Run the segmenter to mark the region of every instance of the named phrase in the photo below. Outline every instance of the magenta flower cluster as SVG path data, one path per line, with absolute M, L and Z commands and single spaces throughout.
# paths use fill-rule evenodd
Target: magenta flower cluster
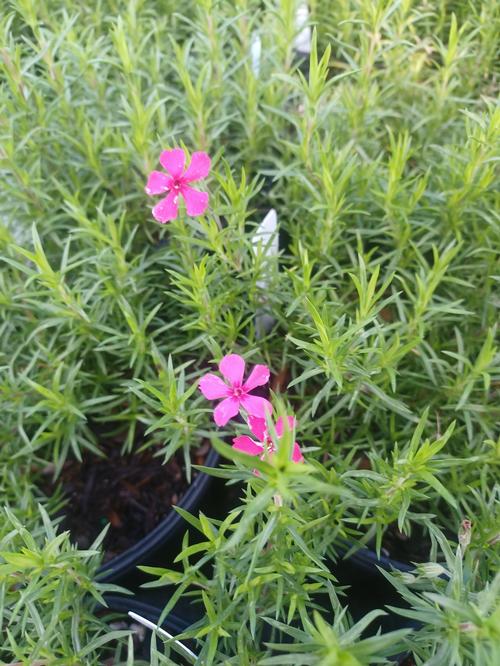
M 204 397 L 210 400 L 222 400 L 215 408 L 213 415 L 215 423 L 219 426 L 225 426 L 230 419 L 241 413 L 245 419 L 249 428 L 255 439 L 245 435 L 233 437 L 233 448 L 251 456 L 258 456 L 262 459 L 272 456 L 276 451 L 276 446 L 267 429 L 266 414 L 272 416 L 273 406 L 267 399 L 252 394 L 251 391 L 268 383 L 270 376 L 269 368 L 264 365 L 256 365 L 245 381 L 245 360 L 237 354 L 228 354 L 219 362 L 219 370 L 226 381 L 211 372 L 200 378 L 199 387 Z M 292 451 L 292 461 L 298 463 L 304 461 L 299 444 L 295 441 Z M 283 436 L 284 428 L 283 420 L 280 416 L 275 425 L 275 429 L 278 440 Z M 294 428 L 296 424 L 295 416 L 287 416 L 290 430 Z
M 222 359 L 218 367 L 225 380 L 210 372 L 200 379 L 199 387 L 206 399 L 222 401 L 214 408 L 213 417 L 217 426 L 224 426 L 231 419 L 241 413 L 245 418 L 250 431 L 255 438 L 245 435 L 233 438 L 233 448 L 252 456 L 258 456 L 262 459 L 272 456 L 276 451 L 276 445 L 267 430 L 266 415 L 272 416 L 273 407 L 267 399 L 253 394 L 253 390 L 268 383 L 270 376 L 269 368 L 264 365 L 256 365 L 245 380 L 245 360 L 237 354 L 228 354 Z M 210 171 L 211 159 L 205 152 L 193 152 L 189 166 L 186 170 L 186 156 L 184 150 L 178 148 L 161 152 L 159 160 L 166 172 L 152 171 L 149 175 L 144 191 L 149 195 L 165 195 L 152 209 L 153 218 L 163 224 L 175 219 L 178 214 L 180 198 L 184 199 L 187 215 L 192 216 L 203 215 L 208 207 L 209 195 L 192 187 L 191 183 L 207 177 Z M 304 461 L 298 442 L 294 442 L 292 453 L 292 460 L 297 463 Z M 281 417 L 275 422 L 275 430 L 278 440 L 283 436 L 284 423 Z M 290 430 L 296 426 L 295 417 L 287 416 Z

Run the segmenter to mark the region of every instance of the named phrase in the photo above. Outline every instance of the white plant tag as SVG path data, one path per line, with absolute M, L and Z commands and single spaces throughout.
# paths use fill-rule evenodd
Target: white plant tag
M 279 250 L 278 219 L 276 211 L 272 208 L 259 225 L 252 239 L 252 243 L 255 253 L 262 252 L 264 257 L 262 264 L 262 276 L 257 282 L 258 287 L 264 292 L 268 289 L 269 283 L 266 275 L 277 261 Z M 272 328 L 275 322 L 275 318 L 262 310 L 258 310 L 255 317 L 256 329 L 257 337 L 261 337 Z
M 163 629 L 152 622 L 134 612 L 130 611 L 127 614 L 133 619 L 140 624 L 166 638 L 172 641 L 173 636 Z M 177 648 L 177 651 L 190 661 L 193 663 L 198 657 L 188 648 L 179 641 L 173 639 L 173 642 Z
M 260 71 L 261 59 L 262 45 L 261 40 L 258 33 L 253 33 L 251 43 L 250 49 L 252 68 L 255 77 L 259 77 Z
M 309 9 L 307 3 L 304 2 L 299 4 L 296 12 L 295 23 L 298 33 L 294 40 L 294 47 L 297 52 L 301 54 L 307 55 L 311 53 L 311 49 L 312 33 L 310 25 L 307 24 L 309 19 Z

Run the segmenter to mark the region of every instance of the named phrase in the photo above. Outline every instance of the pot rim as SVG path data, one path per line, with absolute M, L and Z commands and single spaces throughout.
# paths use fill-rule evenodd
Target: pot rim
M 151 552 L 155 551 L 164 543 L 175 536 L 186 523 L 182 517 L 172 507 L 154 529 L 132 546 L 99 567 L 96 577 L 99 583 L 109 583 L 114 582 L 132 569 Z M 178 502 L 178 506 L 189 512 L 196 510 L 211 480 L 210 476 L 203 472 L 200 472 Z M 216 467 L 219 460 L 219 454 L 212 447 L 204 463 L 204 467 Z

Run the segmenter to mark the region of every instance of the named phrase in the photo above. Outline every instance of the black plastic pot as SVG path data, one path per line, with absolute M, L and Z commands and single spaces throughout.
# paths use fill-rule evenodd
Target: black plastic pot
M 377 566 L 389 572 L 395 570 L 403 572 L 409 572 L 414 570 L 415 566 L 383 555 L 378 557 L 376 552 L 368 548 L 363 548 L 358 550 L 345 560 L 354 563 L 357 568 L 369 575 L 374 575 L 383 578 Z
M 415 566 L 382 555 L 378 557 L 375 551 L 368 548 L 362 548 L 351 555 L 332 564 L 332 571 L 341 585 L 349 586 L 346 602 L 354 619 L 358 620 L 371 610 L 382 609 L 387 606 L 407 606 L 396 590 L 384 576 L 379 569 L 389 572 L 393 571 L 408 572 L 413 570 Z M 379 629 L 386 632 L 402 628 L 418 628 L 419 624 L 385 609 L 388 614 L 378 619 L 369 629 L 369 633 L 374 633 Z
M 397 591 L 379 570 L 381 569 L 389 573 L 393 571 L 408 572 L 413 570 L 415 566 L 382 555 L 378 557 L 375 551 L 368 548 L 363 548 L 331 565 L 331 569 L 340 585 L 347 586 L 346 596 L 341 603 L 348 606 L 349 612 L 355 621 L 362 619 L 368 612 L 378 609 L 384 610 L 387 614 L 379 618 L 366 629 L 363 635 L 368 637 L 380 631 L 384 633 L 404 628 L 419 629 L 419 623 L 389 610 L 387 606 L 409 608 L 408 604 L 401 598 Z M 409 653 L 401 653 L 392 657 L 395 663 L 402 665 L 409 663 Z M 341 549 L 345 555 L 348 551 L 351 544 L 346 544 Z
M 156 563 L 158 556 L 164 553 L 172 553 L 178 548 L 181 537 L 187 527 L 187 523 L 175 510 L 171 509 L 162 521 L 145 537 L 124 552 L 102 565 L 98 572 L 98 582 L 113 583 L 120 581 L 130 583 L 121 579 L 128 577 L 134 574 L 138 565 L 150 565 Z M 209 475 L 200 472 L 182 497 L 179 503 L 180 507 L 192 513 L 199 509 L 208 493 L 212 479 Z M 204 465 L 210 467 L 215 467 L 219 459 L 219 454 L 211 448 Z

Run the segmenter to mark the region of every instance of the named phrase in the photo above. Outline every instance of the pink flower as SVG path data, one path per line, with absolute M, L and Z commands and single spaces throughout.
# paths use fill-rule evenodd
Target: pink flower
M 219 369 L 221 373 L 230 384 L 226 384 L 220 377 L 210 373 L 201 378 L 198 386 L 205 397 L 210 400 L 224 398 L 214 411 L 214 420 L 218 426 L 223 426 L 233 417 L 239 413 L 240 405 L 249 415 L 264 418 L 266 411 L 272 413 L 272 404 L 264 398 L 248 393 L 255 388 L 266 384 L 269 380 L 270 372 L 266 365 L 256 365 L 251 372 L 247 380 L 243 384 L 243 377 L 245 370 L 245 360 L 237 354 L 230 354 L 223 357 L 219 365 Z
M 187 215 L 192 216 L 202 215 L 208 207 L 208 194 L 190 187 L 189 183 L 206 177 L 210 171 L 211 160 L 205 152 L 197 152 L 193 153 L 189 167 L 184 172 L 185 162 L 185 154 L 182 149 L 164 150 L 160 156 L 159 161 L 168 174 L 158 171 L 150 172 L 145 190 L 148 195 L 157 195 L 168 192 L 167 196 L 160 201 L 152 210 L 153 217 L 160 223 L 165 223 L 176 218 L 178 213 L 179 195 L 185 199 Z
M 276 452 L 276 446 L 272 439 L 268 433 L 265 419 L 249 416 L 248 423 L 251 431 L 258 441 L 254 440 L 248 436 L 238 436 L 233 439 L 233 448 L 252 456 L 258 455 L 261 460 L 265 459 L 266 453 L 270 456 Z M 296 463 L 300 463 L 304 461 L 299 445 L 296 441 L 293 446 L 292 455 L 292 461 Z M 278 438 L 282 437 L 284 429 L 284 424 L 281 416 L 276 423 L 275 428 Z M 290 431 L 295 427 L 295 418 L 292 416 L 287 416 Z

